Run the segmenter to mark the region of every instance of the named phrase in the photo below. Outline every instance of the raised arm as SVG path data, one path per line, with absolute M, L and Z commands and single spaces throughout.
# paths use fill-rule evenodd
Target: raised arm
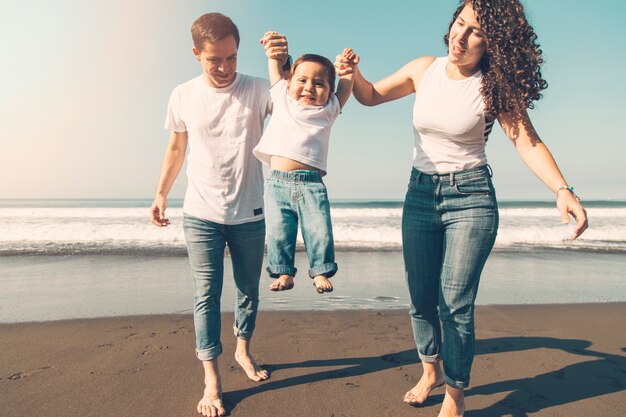
M 160 177 L 155 195 L 155 198 L 151 207 L 151 221 L 155 226 L 163 227 L 170 224 L 169 219 L 165 218 L 165 211 L 167 207 L 167 198 L 172 186 L 176 179 L 184 162 L 185 158 L 188 141 L 188 136 L 187 132 L 175 132 L 171 131 L 170 138 L 164 157 Z
M 385 78 L 374 83 L 372 83 L 363 76 L 358 65 L 350 69 L 344 57 L 338 56 L 336 63 L 339 76 L 345 73 L 354 72 L 354 77 L 353 94 L 360 103 L 367 106 L 373 106 L 404 97 L 416 91 L 416 87 L 421 79 L 426 69 L 433 61 L 434 57 L 424 57 L 413 60 L 394 73 Z
M 272 86 L 283 78 L 283 67 L 287 61 L 288 57 L 288 44 L 285 36 L 272 31 L 267 31 L 261 39 L 260 42 L 264 47 L 268 61 L 268 69 L 270 82 Z
M 579 237 L 588 227 L 587 213 L 564 178 L 547 146 L 542 142 L 534 128 L 525 110 L 520 114 L 502 114 L 497 118 L 505 133 L 513 143 L 518 153 L 524 162 L 529 168 L 557 197 L 557 207 L 561 214 L 562 223 L 570 223 L 570 213 L 575 219 L 577 223 L 571 239 Z
M 342 109 L 348 100 L 351 94 L 353 89 L 354 79 L 354 72 L 350 72 L 339 76 L 339 80 L 336 93 L 335 93 L 340 103 Z M 345 48 L 341 55 L 345 60 L 346 65 L 353 67 L 357 65 L 359 58 L 354 52 L 351 48 Z

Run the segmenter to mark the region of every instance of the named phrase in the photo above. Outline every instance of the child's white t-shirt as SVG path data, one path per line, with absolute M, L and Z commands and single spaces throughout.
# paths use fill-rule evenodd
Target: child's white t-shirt
M 189 148 L 187 172 L 188 182 L 183 209 L 186 214 L 221 224 L 239 224 L 263 219 L 263 177 L 261 163 L 251 155 L 253 148 L 257 145 L 262 134 L 265 118 L 271 111 L 271 99 L 269 95 L 269 81 L 238 73 L 233 83 L 225 88 L 211 88 L 201 75 L 173 89 L 169 102 L 165 127 L 176 132 L 187 132 Z
M 326 106 L 302 106 L 287 94 L 287 81 L 281 80 L 271 87 L 270 93 L 273 103 L 273 110 L 271 118 L 259 144 L 253 150 L 254 155 L 265 164 L 270 165 L 271 156 L 281 156 L 311 166 L 320 170 L 322 176 L 326 174 L 330 133 L 333 122 L 341 112 L 341 108 L 338 98 L 332 93 Z

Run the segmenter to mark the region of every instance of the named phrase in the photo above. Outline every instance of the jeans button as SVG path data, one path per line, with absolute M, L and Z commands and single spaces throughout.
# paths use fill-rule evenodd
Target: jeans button
M 439 179 L 438 178 L 438 175 L 435 174 L 435 176 L 434 174 L 432 178 L 435 180 Z

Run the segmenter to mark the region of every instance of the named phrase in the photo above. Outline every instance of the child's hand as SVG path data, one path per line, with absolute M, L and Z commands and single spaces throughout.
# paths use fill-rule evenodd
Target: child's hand
M 341 54 L 337 56 L 334 64 L 337 72 L 337 75 L 341 77 L 341 76 L 348 75 L 353 73 L 355 68 L 358 64 L 361 58 L 356 54 L 354 52 L 352 48 L 345 48 Z
M 269 59 L 273 59 L 283 61 L 287 59 L 288 53 L 288 45 L 286 36 L 273 31 L 269 31 L 264 34 L 264 36 L 260 39 L 260 43 L 264 46 L 266 55 Z

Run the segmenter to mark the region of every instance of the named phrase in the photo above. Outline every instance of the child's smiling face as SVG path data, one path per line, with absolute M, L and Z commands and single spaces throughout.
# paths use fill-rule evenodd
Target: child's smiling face
M 324 106 L 328 101 L 331 90 L 326 69 L 322 64 L 310 61 L 304 61 L 297 66 L 288 84 L 289 92 L 289 96 L 295 100 L 302 106 Z

